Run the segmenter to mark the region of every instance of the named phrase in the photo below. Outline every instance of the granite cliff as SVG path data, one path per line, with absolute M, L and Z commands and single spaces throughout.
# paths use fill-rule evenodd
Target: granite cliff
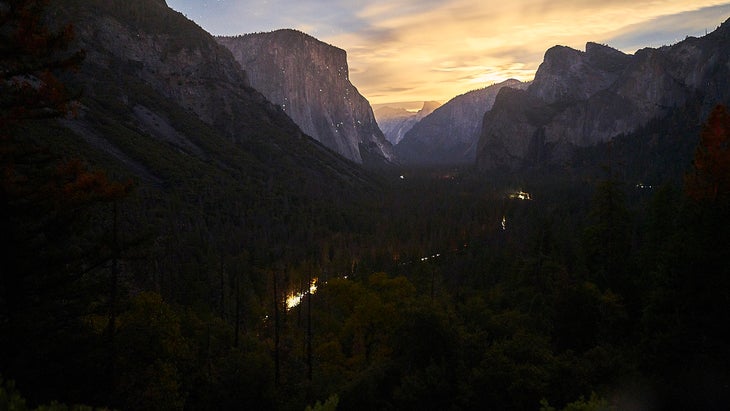
M 79 90 L 82 96 L 77 117 L 61 122 L 86 144 L 68 143 L 68 147 L 84 151 L 102 166 L 123 175 L 133 176 L 144 189 L 161 190 L 160 198 L 207 198 L 205 208 L 197 207 L 191 214 L 204 210 L 205 215 L 216 214 L 224 201 L 264 213 L 282 213 L 278 205 L 258 203 L 294 198 L 299 203 L 335 198 L 342 199 L 366 186 L 372 187 L 372 181 L 366 172 L 305 134 L 283 111 L 250 86 L 246 74 L 227 49 L 216 42 L 214 37 L 161 1 L 65 0 L 54 5 L 52 18 L 56 21 L 74 21 L 75 39 L 71 49 L 85 49 L 86 56 L 78 71 L 67 78 L 72 89 Z M 249 227 L 252 236 L 257 229 Z
M 55 8 L 55 19 L 61 21 L 73 19 L 76 37 L 73 47 L 86 50 L 86 58 L 74 80 L 83 91 L 82 108 L 78 117 L 64 123 L 94 146 L 123 162 L 133 173 L 150 181 L 165 182 L 164 173 L 156 169 L 162 161 L 144 156 L 161 155 L 167 160 L 173 156 L 162 151 L 170 149 L 183 153 L 193 162 L 202 161 L 223 166 L 218 150 L 223 145 L 234 145 L 223 150 L 230 163 L 224 167 L 248 168 L 249 178 L 268 179 L 264 175 L 287 168 L 275 163 L 281 161 L 298 169 L 297 173 L 319 180 L 360 175 L 361 171 L 305 134 L 283 111 L 250 86 L 250 81 L 229 50 L 217 43 L 214 37 L 179 13 L 167 7 L 165 1 L 133 0 L 126 2 L 103 0 L 92 2 L 69 0 Z M 129 139 L 114 139 L 130 132 L 142 140 L 137 144 L 164 145 L 142 152 Z M 107 132 L 121 123 L 125 128 L 124 133 Z
M 715 31 L 701 38 L 689 38 L 677 44 L 656 49 L 646 48 L 629 55 L 604 45 L 588 43 L 584 52 L 557 45 L 547 51 L 532 83 L 526 90 L 504 89 L 497 97 L 493 109 L 485 114 L 477 150 L 477 166 L 483 170 L 513 170 L 545 164 L 558 165 L 568 161 L 576 147 L 588 147 L 636 132 L 652 120 L 666 117 L 689 104 L 701 104 L 703 117 L 716 104 L 730 100 L 730 23 L 726 22 Z
M 481 129 L 484 113 L 491 109 L 493 105 L 498 92 L 504 87 L 523 89 L 528 85 L 515 79 L 511 79 L 488 87 L 468 92 L 452 99 L 418 122 L 406 133 L 404 137 L 395 147 L 400 162 L 405 164 L 436 165 L 471 164 L 475 161 L 476 147 Z
M 285 29 L 267 33 L 248 34 L 235 37 L 218 37 L 219 43 L 227 47 L 248 74 L 251 86 L 260 91 L 271 101 L 281 107 L 306 133 L 345 157 L 359 163 L 382 160 L 389 161 L 395 160 L 392 145 L 387 141 L 378 126 L 369 103 L 350 82 L 345 50 L 329 45 L 299 31 Z

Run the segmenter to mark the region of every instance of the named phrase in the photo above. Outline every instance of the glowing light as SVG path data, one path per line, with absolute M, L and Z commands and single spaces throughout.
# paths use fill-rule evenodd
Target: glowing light
M 509 198 L 512 199 L 525 200 L 523 201 L 531 200 L 531 196 L 529 193 L 522 191 L 518 191 L 509 194 Z
M 301 303 L 304 298 L 304 296 L 308 294 L 312 295 L 316 293 L 318 288 L 317 283 L 318 279 L 314 278 L 309 285 L 309 289 L 307 291 L 303 291 L 298 293 L 292 293 L 287 296 L 286 301 L 286 307 L 288 311 L 296 307 Z
M 506 225 L 507 221 L 506 216 L 504 216 L 502 217 L 501 226 L 502 230 L 506 230 Z
M 289 310 L 299 305 L 300 304 L 303 297 L 303 293 L 298 293 L 300 294 L 292 294 L 288 296 L 286 300 L 287 310 Z
M 309 291 L 309 293 L 313 295 L 314 294 L 317 292 L 317 278 L 314 278 L 310 284 Z

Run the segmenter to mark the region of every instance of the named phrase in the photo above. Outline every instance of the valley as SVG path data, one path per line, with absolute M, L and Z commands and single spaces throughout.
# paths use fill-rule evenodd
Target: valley
M 346 52 L 294 30 L 215 38 L 161 0 L 69 0 L 40 7 L 33 1 L 1 2 L 0 121 L 2 268 L 0 296 L 0 407 L 19 410 L 112 409 L 126 410 L 479 409 L 718 409 L 729 402 L 730 352 L 725 341 L 729 291 L 730 195 L 728 22 L 706 36 L 630 55 L 590 42 L 585 52 L 562 47 L 549 49 L 533 83 L 507 81 L 459 96 L 441 106 L 426 102 L 413 124 L 396 123 L 387 141 L 368 102 L 349 81 Z

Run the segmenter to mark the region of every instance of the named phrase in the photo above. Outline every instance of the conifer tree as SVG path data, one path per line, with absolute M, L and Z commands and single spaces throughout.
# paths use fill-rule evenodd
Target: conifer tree
M 693 162 L 693 171 L 687 175 L 685 182 L 686 191 L 691 198 L 699 202 L 726 203 L 730 198 L 730 114 L 724 105 L 719 105 L 714 108 L 702 130 L 699 144 L 696 150 Z
M 47 369 L 49 361 L 57 365 L 59 374 L 74 347 L 66 338 L 79 338 L 80 318 L 92 298 L 84 292 L 85 277 L 91 268 L 100 266 L 116 256 L 115 245 L 102 242 L 98 233 L 104 229 L 87 225 L 99 204 L 118 200 L 126 195 L 129 185 L 109 181 L 104 172 L 90 170 L 80 158 L 63 158 L 52 150 L 53 119 L 71 114 L 76 98 L 59 79 L 59 75 L 79 65 L 84 52 L 67 50 L 74 32 L 71 25 L 52 30 L 47 23 L 47 0 L 0 0 L 0 230 L 3 234 L 0 255 L 2 270 L 0 278 L 0 366 L 8 377 L 32 386 L 28 393 L 32 398 L 62 399 L 64 381 L 49 381 L 55 372 Z

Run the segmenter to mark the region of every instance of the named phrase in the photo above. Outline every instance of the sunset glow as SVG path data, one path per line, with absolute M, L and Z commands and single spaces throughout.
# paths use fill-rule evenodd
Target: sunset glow
M 213 34 L 231 35 L 287 28 L 298 29 L 347 51 L 351 81 L 372 104 L 432 100 L 445 101 L 459 94 L 511 78 L 530 80 L 541 62 L 546 49 L 554 45 L 564 45 L 583 50 L 587 41 L 603 43 L 629 53 L 644 47 L 656 47 L 675 43 L 689 36 L 700 36 L 714 29 L 730 16 L 730 2 L 714 0 L 631 0 L 606 1 L 582 0 L 487 2 L 472 0 L 373 0 L 368 2 L 308 0 L 220 0 L 216 1 L 168 0 L 170 7 L 182 12 Z

